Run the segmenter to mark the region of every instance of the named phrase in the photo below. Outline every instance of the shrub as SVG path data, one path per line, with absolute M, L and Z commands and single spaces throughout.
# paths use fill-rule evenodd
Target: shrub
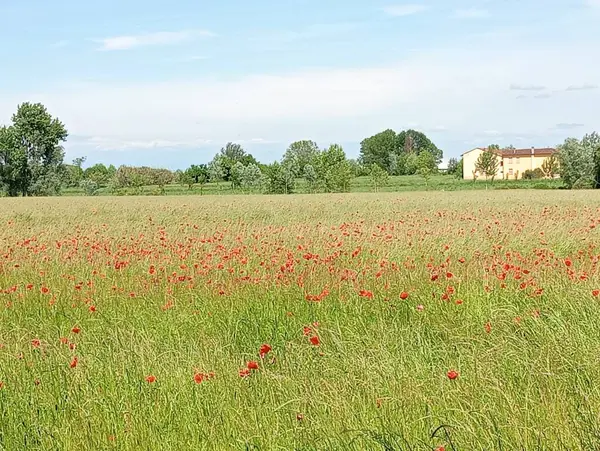
M 533 170 L 525 170 L 523 173 L 523 177 L 521 177 L 525 180 L 532 180 L 544 178 L 544 174 L 542 170 L 543 169 L 537 168 Z

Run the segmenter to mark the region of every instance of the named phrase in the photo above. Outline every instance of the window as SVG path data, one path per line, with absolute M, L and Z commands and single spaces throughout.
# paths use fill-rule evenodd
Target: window
M 509 168 L 509 175 L 513 175 L 513 169 L 511 168 Z
M 511 156 L 509 159 L 509 164 L 512 164 L 513 163 L 513 159 Z

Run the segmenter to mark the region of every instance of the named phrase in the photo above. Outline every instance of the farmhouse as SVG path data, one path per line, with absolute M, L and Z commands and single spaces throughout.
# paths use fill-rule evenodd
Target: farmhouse
M 498 161 L 498 171 L 495 178 L 502 179 L 517 179 L 522 178 L 524 172 L 530 170 L 541 169 L 544 162 L 547 158 L 556 153 L 556 149 L 552 148 L 537 148 L 533 147 L 525 149 L 510 149 L 493 150 L 497 157 Z M 476 163 L 480 154 L 484 152 L 486 148 L 477 147 L 462 154 L 463 160 L 463 179 L 470 180 L 483 176 L 476 169 Z

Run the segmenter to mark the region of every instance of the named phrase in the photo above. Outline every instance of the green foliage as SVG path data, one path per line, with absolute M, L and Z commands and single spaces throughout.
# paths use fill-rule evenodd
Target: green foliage
M 245 152 L 241 145 L 229 142 L 225 147 L 224 146 L 214 158 L 213 162 L 217 161 L 221 168 L 223 174 L 221 178 L 226 181 L 232 181 L 234 186 L 236 182 L 231 180 L 233 168 L 238 162 L 245 166 L 251 163 L 254 164 L 258 164 L 255 158 L 251 155 Z
M 309 192 L 313 192 L 317 189 L 318 179 L 318 175 L 315 169 L 311 164 L 307 164 L 304 169 L 304 177 L 306 181 L 309 188 Z
M 448 162 L 447 171 L 445 172 L 449 175 L 455 175 L 459 167 L 459 160 L 455 158 L 450 158 Z
M 390 157 L 392 155 L 398 156 L 400 153 L 398 147 L 398 139 L 394 130 L 389 129 L 365 139 L 361 142 L 360 155 L 360 159 L 362 164 L 367 167 L 371 167 L 373 164 L 377 164 L 383 169 L 391 173 L 390 168 L 391 164 Z
M 439 165 L 443 157 L 443 153 L 424 133 L 410 129 L 405 131 L 400 132 L 397 137 L 397 145 L 398 149 L 401 149 L 404 154 L 416 153 L 418 155 L 424 152 L 429 152 L 434 158 L 436 166 Z
M 416 159 L 422 152 L 428 152 L 433 155 L 436 166 L 440 163 L 443 155 L 442 151 L 435 146 L 427 136 L 421 132 L 410 130 L 403 131 L 397 134 L 392 130 L 388 129 L 371 137 L 367 138 L 361 142 L 360 159 L 365 166 L 370 167 L 373 163 L 377 164 L 391 175 L 410 175 L 415 174 L 417 170 Z
M 437 163 L 436 158 L 433 154 L 428 151 L 422 151 L 417 158 L 416 164 L 417 168 L 417 172 L 425 181 L 427 186 L 432 175 L 437 172 Z
M 97 195 L 98 191 L 98 184 L 94 181 L 90 179 L 84 179 L 80 181 L 80 186 L 83 190 L 85 195 L 89 196 L 93 196 Z
M 260 187 L 262 179 L 262 174 L 261 170 L 257 164 L 250 163 L 244 167 L 240 175 L 240 181 L 242 189 L 245 191 L 251 192 L 255 189 L 261 188 Z
M 208 164 L 207 169 L 209 181 L 218 184 L 224 180 L 226 172 L 223 162 L 224 158 L 218 155 Z
M 575 138 L 567 138 L 562 145 L 558 146 L 558 157 L 560 165 L 561 176 L 566 188 L 570 189 L 575 188 L 588 188 L 595 185 L 595 166 L 593 149 L 590 145 L 589 138 L 585 145 Z
M 275 162 L 265 168 L 264 179 L 265 189 L 267 194 L 291 194 L 294 192 L 295 184 L 295 174 L 290 168 L 278 162 Z
M 353 177 L 351 167 L 341 146 L 337 144 L 332 144 L 329 148 L 323 151 L 316 160 L 316 170 L 319 182 L 326 192 L 344 192 L 349 191 L 350 186 L 350 182 Z
M 547 158 L 544 161 L 541 167 L 541 171 L 542 171 L 544 176 L 550 178 L 554 178 L 555 175 L 559 173 L 560 168 L 558 159 L 556 155 L 552 154 Z
M 108 184 L 114 176 L 116 172 L 116 168 L 112 165 L 108 167 L 100 163 L 87 168 L 83 172 L 83 179 L 92 181 L 96 183 L 99 187 L 108 185 Z
M 537 168 L 533 170 L 525 170 L 523 173 L 522 178 L 526 180 L 533 180 L 540 179 L 544 178 L 544 172 L 541 168 Z
M 65 141 L 68 135 L 66 128 L 58 119 L 52 117 L 42 104 L 22 103 L 12 117 L 12 125 L 0 127 L 0 184 L 9 196 L 50 195 L 60 193 L 61 178 L 65 176 L 63 169 L 64 150 L 61 143 Z
M 303 176 L 306 165 L 311 164 L 318 155 L 320 151 L 317 144 L 313 141 L 307 140 L 303 140 L 292 143 L 288 148 L 283 156 L 282 163 L 288 167 L 294 169 L 296 177 L 300 177 Z
M 594 163 L 594 188 L 600 188 L 600 136 L 597 132 L 593 132 L 585 135 L 582 140 L 582 145 L 586 148 L 587 152 L 591 152 Z
M 370 168 L 370 173 L 369 177 L 376 193 L 379 191 L 380 187 L 387 185 L 389 181 L 389 174 L 377 164 L 373 163 Z
M 475 169 L 481 174 L 483 174 L 486 178 L 491 177 L 492 182 L 497 174 L 499 168 L 499 164 L 498 157 L 494 151 L 499 149 L 499 145 L 491 145 L 481 153 L 476 161 L 475 165 Z
M 122 165 L 118 168 L 113 180 L 114 188 L 118 189 L 127 188 L 132 188 L 136 194 L 141 194 L 145 186 L 153 185 L 158 187 L 158 192 L 163 195 L 165 191 L 165 185 L 172 183 L 175 179 L 175 174 L 171 171 L 167 169 L 144 167 L 135 167 Z

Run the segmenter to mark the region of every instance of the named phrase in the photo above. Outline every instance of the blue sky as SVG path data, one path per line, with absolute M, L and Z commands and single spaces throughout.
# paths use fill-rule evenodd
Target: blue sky
M 342 143 L 350 156 L 357 156 L 361 139 L 385 129 L 416 128 L 426 133 L 451 158 L 475 146 L 496 143 L 521 147 L 557 145 L 565 138 L 600 129 L 600 0 L 439 0 L 404 2 L 373 0 L 281 0 L 277 1 L 107 0 L 99 3 L 70 0 L 4 0 L 0 2 L 1 18 L 0 123 L 7 123 L 19 102 L 42 102 L 70 129 L 66 158 L 86 155 L 89 163 L 142 164 L 175 168 L 208 161 L 225 142 L 237 141 L 264 162 L 278 159 L 292 140 L 313 139 L 323 147 L 333 142 Z

